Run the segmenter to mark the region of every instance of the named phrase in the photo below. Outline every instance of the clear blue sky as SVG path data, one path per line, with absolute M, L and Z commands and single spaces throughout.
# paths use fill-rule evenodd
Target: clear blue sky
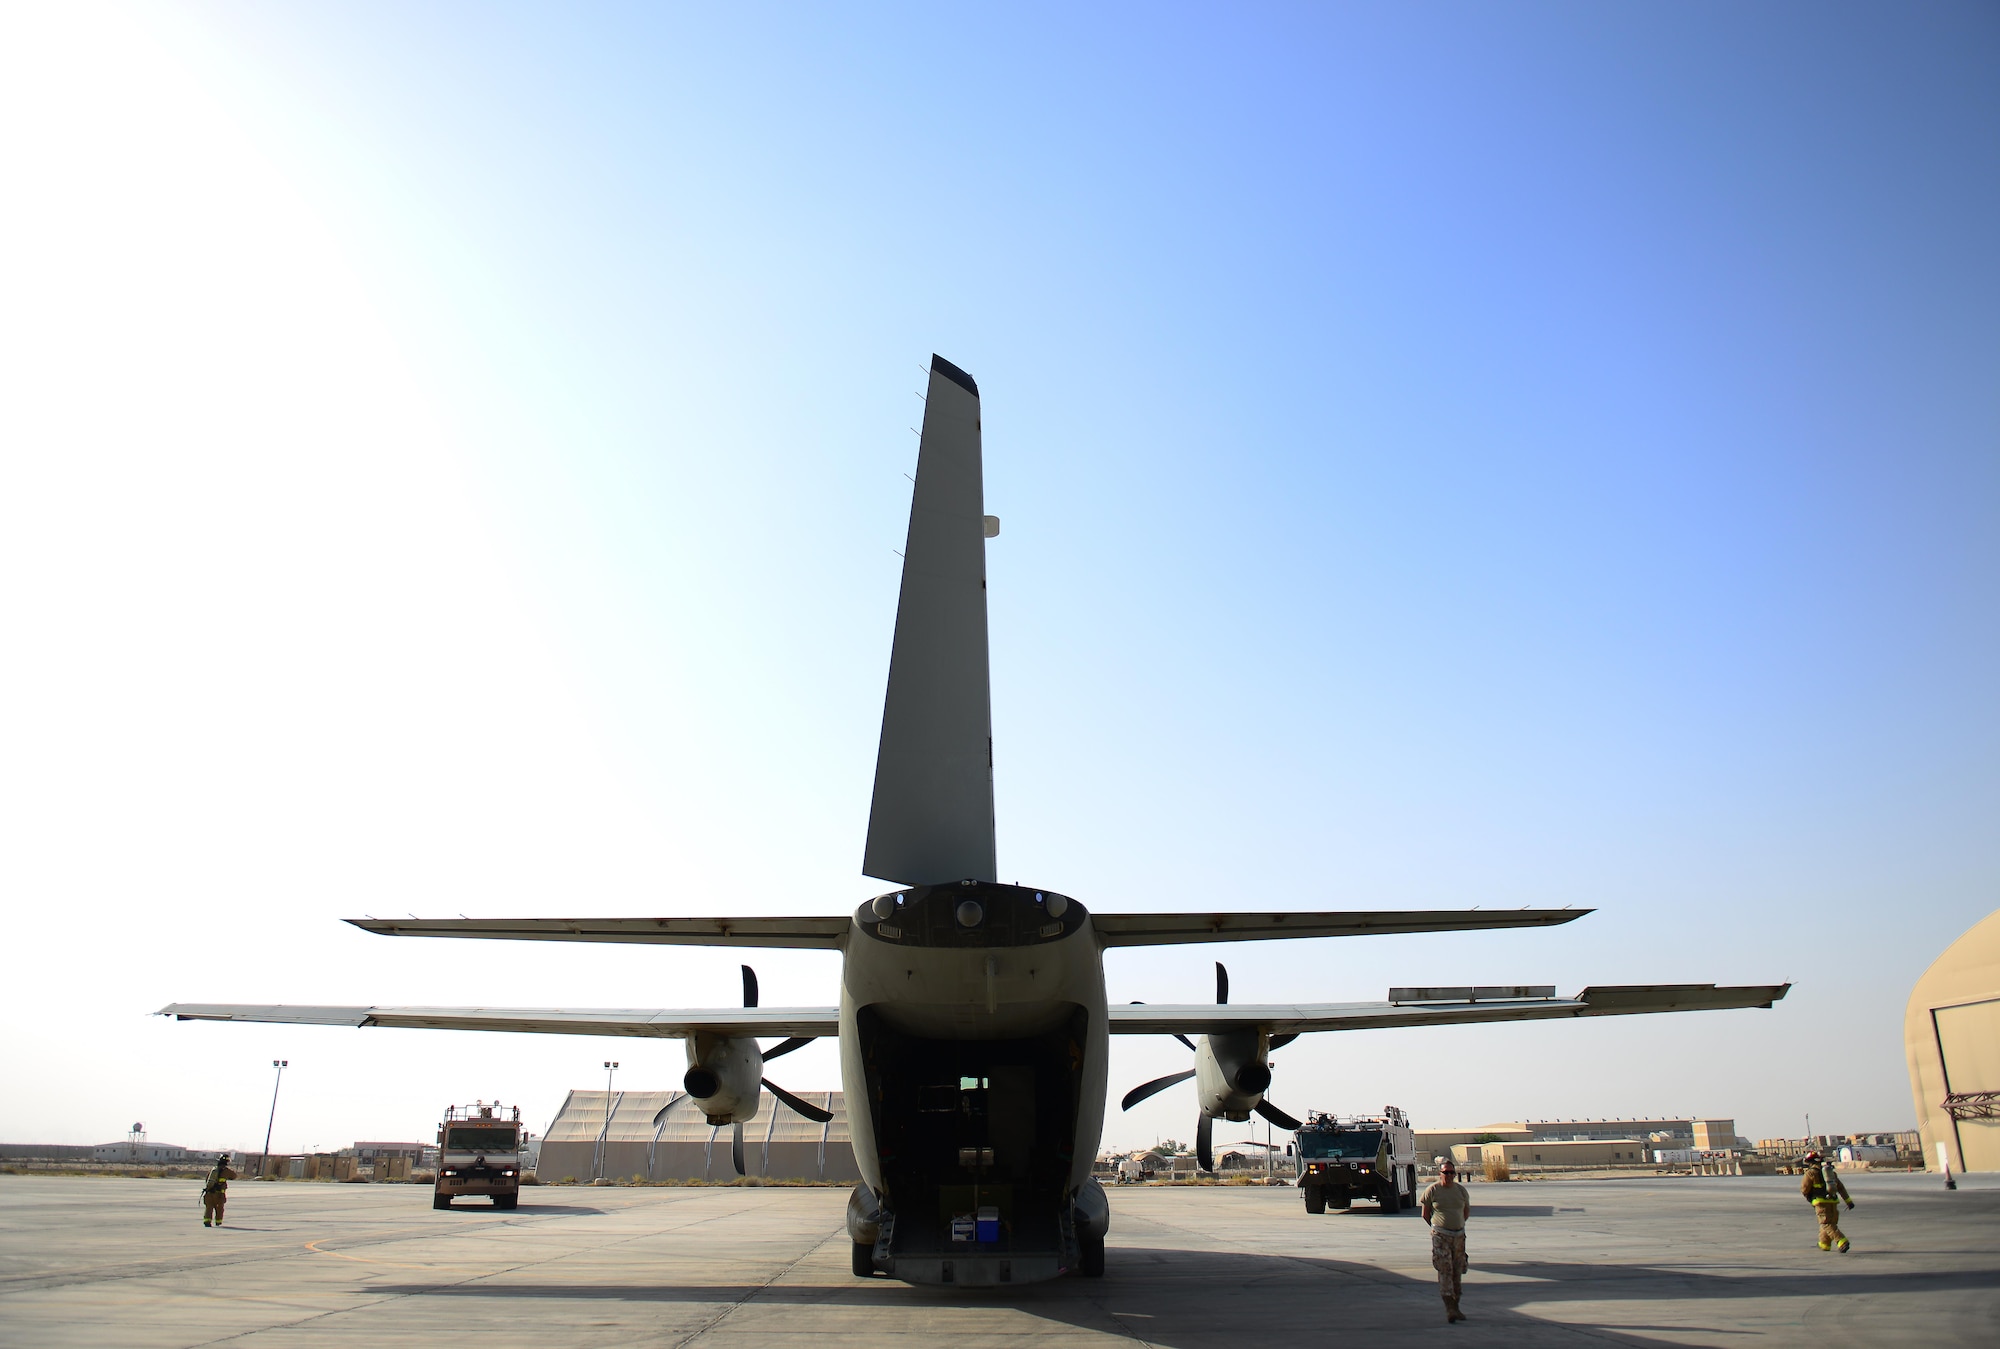
M 142 1015 L 170 999 L 680 1006 L 735 998 L 731 954 L 383 942 L 336 922 L 357 913 L 577 914 L 839 911 L 879 888 L 858 875 L 924 364 L 935 350 L 974 373 L 985 396 L 998 802 L 1002 874 L 1114 908 L 1594 905 L 1560 932 L 1117 953 L 1113 998 L 1204 999 L 1220 953 L 1242 998 L 1376 999 L 1391 982 L 1798 981 L 1777 1011 L 1301 1040 L 1278 1056 L 1273 1098 L 1294 1111 L 1406 1105 L 1422 1126 L 1563 1115 L 1734 1114 L 1747 1134 L 1908 1126 L 1900 1018 L 1915 976 L 2000 893 L 2000 18 L 1990 5 L 1399 5 L 946 9 L 201 3 L 15 13 L 0 23 L 0 143 L 15 205 L 0 223 L 0 571 L 0 831 L 15 962 L 0 1002 L 22 1033 L 0 1046 L 0 1136 L 95 1142 L 139 1119 L 173 1142 L 255 1143 L 270 1057 L 293 1059 L 278 1147 L 425 1134 L 446 1098 L 520 1097 L 539 1121 L 614 1054 L 634 1087 L 678 1080 L 677 1044 L 168 1025 Z M 833 961 L 760 955 L 767 1003 L 832 1000 Z M 1111 1126 L 1112 1144 L 1189 1135 L 1192 1098 L 1171 1091 Z M 1166 1040 L 1118 1046 L 1118 1087 L 1181 1066 Z M 795 1090 L 837 1085 L 832 1053 L 787 1059 Z

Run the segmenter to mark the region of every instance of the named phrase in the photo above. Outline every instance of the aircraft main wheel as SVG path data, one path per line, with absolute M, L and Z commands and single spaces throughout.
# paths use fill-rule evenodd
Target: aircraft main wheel
M 433 1200 L 433 1208 L 436 1210 L 448 1210 L 451 1206 L 451 1201 L 449 1196 L 439 1195 L 434 1195 Z
M 1316 1187 L 1305 1190 L 1305 1207 L 1308 1214 L 1317 1215 L 1324 1214 L 1326 1207 L 1326 1199 L 1325 1192 Z
M 857 1277 L 868 1278 L 874 1276 L 873 1253 L 873 1244 L 852 1243 L 852 1273 Z
M 1079 1239 L 1081 1257 L 1079 1271 L 1084 1278 L 1099 1278 L 1103 1276 L 1105 1268 L 1105 1247 L 1104 1238 L 1100 1237 L 1084 1237 Z

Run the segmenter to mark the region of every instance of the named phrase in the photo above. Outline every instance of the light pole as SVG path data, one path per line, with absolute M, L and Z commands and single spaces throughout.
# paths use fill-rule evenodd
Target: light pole
M 267 1168 L 268 1152 L 275 1116 L 275 1108 L 282 1079 L 282 1073 L 289 1064 L 289 1060 L 273 1060 L 272 1065 L 276 1072 L 272 1103 L 267 1123 L 267 1133 L 259 1164 L 260 1180 Z
M 620 1065 L 619 1061 L 603 1061 L 603 1066 L 607 1073 L 605 1116 L 599 1139 L 593 1179 L 602 1179 L 605 1157 L 608 1150 L 608 1135 L 613 1112 L 612 1081 Z

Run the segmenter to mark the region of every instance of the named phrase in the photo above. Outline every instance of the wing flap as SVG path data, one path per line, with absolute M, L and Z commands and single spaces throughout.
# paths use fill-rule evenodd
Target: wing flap
M 612 943 L 696 945 L 834 950 L 843 947 L 852 921 L 847 915 L 845 916 L 759 917 L 516 919 L 350 919 L 345 921 L 370 932 L 382 935 Z
M 837 1007 L 693 1009 L 682 1010 L 446 1007 L 363 1007 L 174 1003 L 156 1013 L 178 1019 L 360 1027 L 384 1027 L 590 1035 L 644 1038 L 683 1038 L 701 1032 L 741 1036 L 818 1038 L 838 1035 Z
M 1109 1031 L 1114 1034 L 1216 1034 L 1260 1028 L 1275 1035 L 1432 1025 L 1770 1007 L 1785 996 L 1791 985 L 1725 987 L 1705 984 L 1592 987 L 1573 997 L 1472 1000 L 1415 1003 L 1395 1002 L 1328 1004 L 1134 1004 L 1109 1007 Z
M 1591 909 L 1561 909 L 1219 913 L 1092 913 L 1092 923 L 1105 947 L 1295 938 L 1443 932 L 1561 925 L 1588 914 Z

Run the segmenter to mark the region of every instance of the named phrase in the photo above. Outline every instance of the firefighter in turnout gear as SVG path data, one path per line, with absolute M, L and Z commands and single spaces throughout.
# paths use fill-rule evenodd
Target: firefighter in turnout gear
M 226 1203 L 227 1182 L 238 1174 L 228 1167 L 229 1154 L 223 1153 L 217 1159 L 214 1167 L 205 1180 L 201 1193 L 204 1214 L 203 1225 L 219 1227 L 223 1225 L 223 1216 Z
M 1823 1251 L 1834 1249 L 1846 1254 L 1850 1248 L 1849 1240 L 1840 1232 L 1838 1220 L 1840 1202 L 1845 1202 L 1850 1211 L 1855 1205 L 1830 1159 L 1825 1159 L 1816 1151 L 1806 1155 L 1801 1187 L 1803 1197 L 1811 1203 L 1817 1216 L 1819 1228 L 1818 1248 Z

